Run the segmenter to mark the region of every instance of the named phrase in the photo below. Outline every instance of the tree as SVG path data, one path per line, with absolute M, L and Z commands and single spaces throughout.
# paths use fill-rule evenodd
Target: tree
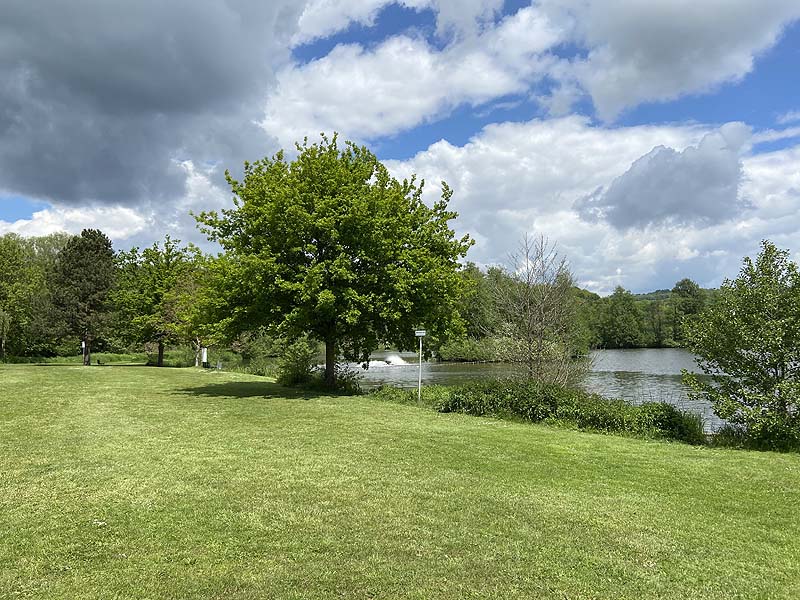
M 708 380 L 687 373 L 683 376 L 695 396 L 710 401 L 718 415 L 745 429 L 753 440 L 769 445 L 800 444 L 800 415 L 797 410 L 800 393 L 800 275 L 796 264 L 789 260 L 787 251 L 778 249 L 770 241 L 763 241 L 761 252 L 755 262 L 746 257 L 738 277 L 733 282 L 726 279 L 712 305 L 688 325 L 689 348 L 698 355 L 698 363 Z
M 0 361 L 6 354 L 23 355 L 53 347 L 53 338 L 57 337 L 57 319 L 53 318 L 48 278 L 49 274 L 49 264 L 42 258 L 51 258 L 37 251 L 37 240 L 48 240 L 52 237 L 24 239 L 12 233 L 0 237 Z
M 113 284 L 115 273 L 114 252 L 109 238 L 99 230 L 85 228 L 79 236 L 72 237 L 58 254 L 54 271 L 55 300 L 71 334 L 79 336 L 83 343 L 83 365 L 90 365 L 91 344 L 107 319 L 106 302 L 108 294 Z
M 157 366 L 163 367 L 165 343 L 180 338 L 187 308 L 181 294 L 191 289 L 190 274 L 193 268 L 197 251 L 193 247 L 179 248 L 180 240 L 173 240 L 167 235 L 163 244 L 156 243 L 140 252 L 138 248 L 133 248 L 129 251 L 120 253 L 118 260 L 119 271 L 115 288 L 111 295 L 117 313 L 119 329 L 123 331 L 127 341 L 140 343 L 153 342 L 157 344 Z
M 458 311 L 464 321 L 465 335 L 471 338 L 481 338 L 494 333 L 498 326 L 497 312 L 495 311 L 492 279 L 481 271 L 474 263 L 468 262 L 459 273 L 464 282 L 463 291 L 458 304 Z
M 671 302 L 673 309 L 673 320 L 674 340 L 679 344 L 685 343 L 685 328 L 687 320 L 692 318 L 703 310 L 705 299 L 702 290 L 698 284 L 688 278 L 684 278 L 676 283 L 672 290 Z
M 606 299 L 603 313 L 601 317 L 600 328 L 602 343 L 609 348 L 630 348 L 642 346 L 643 328 L 643 317 L 632 294 L 618 285 L 613 294 Z
M 508 362 L 524 363 L 528 378 L 568 385 L 577 375 L 574 358 L 578 351 L 581 330 L 577 312 L 577 299 L 573 291 L 573 277 L 564 258 L 544 236 L 533 238 L 526 234 L 520 243 L 518 251 L 510 257 L 510 267 L 506 280 L 495 286 L 496 307 L 506 326 L 503 357 Z
M 222 276 L 219 296 L 227 299 L 225 314 L 219 316 L 227 331 L 234 332 L 266 325 L 272 333 L 292 339 L 307 333 L 325 344 L 325 383 L 334 385 L 336 357 L 364 361 L 380 342 L 391 342 L 402 348 L 414 347 L 414 327 L 425 326 L 434 335 L 443 335 L 458 315 L 454 305 L 462 282 L 456 272 L 471 243 L 467 236 L 457 239 L 448 224 L 457 214 L 446 209 L 453 192 L 443 182 L 441 199 L 429 208 L 422 200 L 423 182 L 395 180 L 371 152 L 350 142 L 340 149 L 335 135 L 331 140 L 323 135 L 320 143 L 297 145 L 298 157 L 290 163 L 282 153 L 246 165 L 242 183 L 225 174 L 235 196 L 233 209 L 199 214 L 197 218 L 202 230 L 226 250 L 220 261 Z
M 0 360 L 5 360 L 9 337 L 12 333 L 15 324 L 23 313 L 25 308 L 21 301 L 21 289 L 24 283 L 22 272 L 24 266 L 22 245 L 19 237 L 12 234 L 0 236 Z

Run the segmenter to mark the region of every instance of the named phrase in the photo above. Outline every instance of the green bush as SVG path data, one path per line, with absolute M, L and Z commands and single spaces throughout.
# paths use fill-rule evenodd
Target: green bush
M 728 424 L 717 432 L 714 437 L 714 445 L 724 447 L 744 448 L 755 450 L 795 451 L 800 450 L 800 418 L 789 419 L 774 415 L 765 415 L 759 419 L 751 421 L 748 427 L 738 424 Z
M 407 405 L 419 405 L 417 388 L 399 388 L 391 386 L 382 386 L 371 391 L 370 393 L 374 398 L 384 401 Z M 448 402 L 453 389 L 452 387 L 439 385 L 431 385 L 422 388 L 422 406 L 433 409 L 437 411 Z
M 458 412 L 479 416 L 489 416 L 520 419 L 532 422 L 547 422 L 596 431 L 628 434 L 644 437 L 674 439 L 693 444 L 705 443 L 702 421 L 698 415 L 683 412 L 671 405 L 662 403 L 647 403 L 637 407 L 621 400 L 612 400 L 580 390 L 536 382 L 511 380 L 493 380 L 472 383 L 452 388 L 448 394 L 439 393 L 431 406 L 441 412 Z M 378 395 L 389 396 L 388 392 L 382 391 Z
M 278 361 L 277 370 L 277 382 L 283 385 L 294 385 L 306 383 L 311 381 L 317 350 L 315 345 L 305 338 L 300 338 L 288 344 L 284 349 Z

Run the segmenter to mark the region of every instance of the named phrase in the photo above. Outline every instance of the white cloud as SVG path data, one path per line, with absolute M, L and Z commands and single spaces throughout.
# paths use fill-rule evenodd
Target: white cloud
M 277 87 L 269 94 L 262 126 L 287 146 L 307 135 L 336 130 L 348 137 L 369 140 L 392 135 L 444 116 L 459 105 L 478 106 L 509 95 L 532 96 L 553 116 L 567 115 L 577 98 L 589 94 L 601 119 L 613 120 L 621 111 L 644 102 L 670 100 L 687 94 L 706 92 L 723 83 L 738 80 L 751 71 L 758 55 L 774 45 L 786 25 L 800 16 L 800 5 L 794 0 L 766 0 L 756 5 L 750 0 L 655 0 L 645 3 L 638 0 L 543 0 L 495 23 L 492 19 L 501 3 L 494 0 L 402 0 L 398 3 L 417 10 L 428 7 L 436 11 L 438 31 L 456 31 L 453 41 L 441 50 L 414 34 L 400 34 L 370 49 L 357 44 L 336 47 L 330 54 L 304 65 L 290 64 L 278 73 Z M 324 36 L 353 22 L 369 24 L 388 2 L 381 0 L 312 0 L 301 17 L 299 40 Z M 553 56 L 552 49 L 566 41 L 586 50 L 569 58 Z M 546 78 L 553 82 L 552 90 L 544 94 L 536 88 Z
M 800 137 L 800 127 L 792 127 L 778 130 L 765 130 L 759 132 L 753 136 L 751 142 L 754 144 L 765 143 L 778 141 Z
M 503 262 L 523 232 L 543 233 L 556 242 L 569 259 L 580 282 L 597 292 L 610 293 L 617 284 L 640 292 L 670 286 L 686 275 L 707 286 L 718 285 L 724 277 L 734 277 L 744 255 L 757 252 L 759 240 L 766 236 L 785 247 L 800 247 L 800 218 L 797 208 L 800 198 L 800 147 L 763 155 L 740 155 L 736 150 L 747 152 L 747 127 L 735 123 L 719 129 L 696 125 L 612 128 L 591 126 L 585 118 L 568 118 L 489 126 L 462 147 L 440 141 L 407 161 L 388 161 L 391 171 L 401 178 L 416 173 L 428 181 L 427 201 L 438 195 L 438 182 L 445 179 L 455 191 L 451 207 L 461 214 L 455 223 L 459 233 L 474 233 L 477 242 L 467 258 L 484 265 Z M 617 229 L 605 221 L 588 222 L 579 215 L 580 199 L 600 187 L 607 187 L 631 169 L 631 165 L 660 145 L 672 149 L 695 175 L 704 168 L 722 171 L 722 186 L 730 193 L 729 178 L 740 185 L 739 199 L 731 200 L 740 212 L 737 220 L 729 221 L 714 207 L 703 208 L 720 219 L 671 219 L 665 211 L 663 222 L 644 228 Z M 708 189 L 699 184 L 695 189 L 685 188 L 677 210 L 684 210 L 693 202 L 704 203 Z M 642 194 L 650 190 L 648 181 L 631 177 L 629 193 L 636 196 L 634 184 L 641 185 Z
M 130 208 L 115 206 L 94 206 L 73 208 L 53 207 L 35 212 L 30 219 L 23 219 L 12 222 L 0 221 L 0 234 L 15 233 L 25 236 L 41 236 L 62 231 L 76 234 L 87 228 L 100 229 L 112 239 L 124 240 L 146 230 L 147 220 L 142 214 Z
M 299 28 L 292 41 L 294 46 L 329 36 L 345 29 L 352 23 L 371 26 L 382 8 L 394 3 L 413 10 L 431 9 L 437 14 L 437 30 L 441 35 L 452 33 L 457 37 L 467 37 L 480 29 L 482 23 L 490 20 L 502 6 L 502 0 L 311 0 L 304 9 L 299 20 Z
M 392 37 L 370 51 L 357 44 L 337 46 L 328 56 L 301 66 L 290 65 L 278 73 L 278 86 L 268 99 L 263 126 L 266 132 L 279 138 L 286 147 L 303 137 L 336 130 L 351 138 L 372 139 L 409 129 L 433 117 L 444 114 L 460 104 L 476 106 L 509 94 L 526 93 L 532 83 L 546 74 L 552 59 L 541 55 L 560 40 L 559 34 L 543 16 L 531 8 L 520 11 L 477 37 L 462 40 L 439 52 L 423 39 L 404 35 Z
M 796 111 L 790 111 L 785 113 L 781 115 L 776 119 L 777 123 L 783 125 L 793 123 L 800 121 L 800 110 Z
M 786 24 L 800 17 L 800 4 L 795 0 L 702 0 L 652 0 L 645 2 L 638 0 L 541 0 L 540 6 L 552 20 L 570 32 L 570 37 L 587 49 L 587 57 L 572 60 L 571 76 L 591 95 L 600 116 L 611 121 L 624 109 L 644 102 L 670 100 L 686 94 L 704 92 L 723 83 L 739 80 L 750 72 L 758 55 L 774 45 Z

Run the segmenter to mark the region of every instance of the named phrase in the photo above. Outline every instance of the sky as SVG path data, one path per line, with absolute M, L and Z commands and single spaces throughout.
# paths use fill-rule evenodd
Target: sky
M 241 174 L 243 161 L 262 158 L 324 132 L 367 145 L 399 179 L 415 174 L 426 180 L 426 202 L 437 200 L 442 180 L 453 188 L 454 229 L 476 240 L 467 258 L 481 266 L 504 265 L 524 234 L 545 235 L 567 259 L 580 286 L 605 295 L 619 285 L 636 293 L 667 288 L 686 276 L 709 288 L 737 275 L 743 256 L 754 256 L 764 238 L 800 257 L 800 3 L 795 0 L 422 0 L 332 0 L 116 1 L 5 0 L 0 30 L 0 230 L 30 236 L 100 227 L 119 249 L 149 245 L 167 235 L 211 249 L 189 213 L 233 206 L 224 171 Z

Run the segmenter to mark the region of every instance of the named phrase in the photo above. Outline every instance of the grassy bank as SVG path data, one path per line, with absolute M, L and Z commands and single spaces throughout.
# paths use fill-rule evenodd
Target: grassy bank
M 234 373 L 140 367 L 16 366 L 0 365 L 0 598 L 461 598 L 800 598 L 800 456 L 712 449 L 609 436 L 454 414 L 442 414 L 364 397 L 332 397 L 295 394 L 257 377 Z

